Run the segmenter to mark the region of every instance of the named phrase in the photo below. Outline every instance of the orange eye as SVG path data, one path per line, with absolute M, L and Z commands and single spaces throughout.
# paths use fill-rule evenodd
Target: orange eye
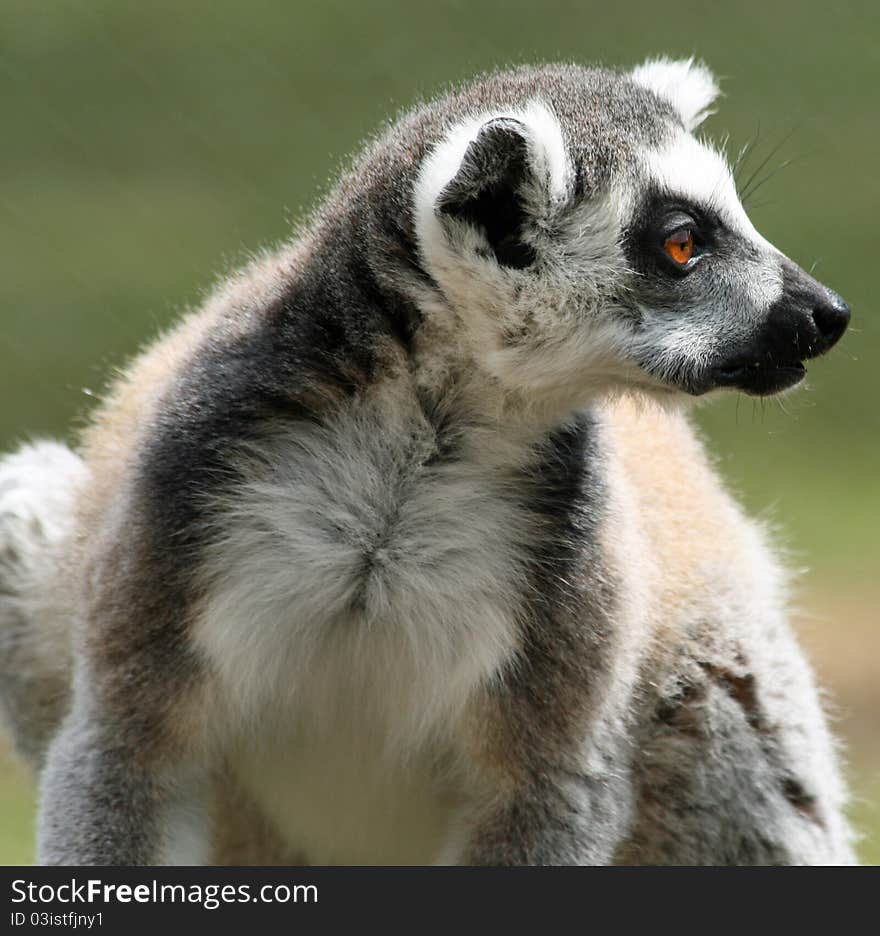
M 682 266 L 686 265 L 694 255 L 694 238 L 692 229 L 683 228 L 672 235 L 664 242 L 664 248 L 668 255 L 678 264 Z

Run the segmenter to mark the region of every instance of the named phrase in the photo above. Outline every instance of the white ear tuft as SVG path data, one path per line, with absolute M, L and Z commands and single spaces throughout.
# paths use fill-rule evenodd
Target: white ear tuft
M 691 131 L 701 124 L 713 111 L 711 106 L 720 93 L 716 79 L 704 64 L 690 59 L 673 61 L 667 58 L 649 59 L 633 70 L 631 76 L 636 83 L 650 90 L 660 97 L 672 104 L 681 117 L 686 128 Z

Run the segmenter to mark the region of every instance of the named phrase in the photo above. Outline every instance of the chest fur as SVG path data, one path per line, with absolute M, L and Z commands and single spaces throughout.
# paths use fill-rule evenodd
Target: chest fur
M 337 724 L 331 733 L 300 723 L 271 739 L 253 736 L 233 750 L 229 759 L 238 785 L 253 800 L 289 853 L 312 864 L 431 864 L 437 860 L 448 837 L 454 815 L 460 806 L 459 786 L 432 756 L 420 753 L 405 760 L 381 757 L 382 740 L 358 725 Z
M 298 424 L 278 430 L 239 456 L 240 482 L 213 505 L 218 520 L 203 572 L 205 600 L 193 636 L 219 675 L 221 703 L 232 720 L 232 761 L 242 783 L 291 848 L 304 848 L 311 861 L 430 861 L 442 844 L 466 779 L 456 759 L 464 712 L 481 689 L 502 678 L 523 650 L 523 625 L 537 591 L 547 620 L 583 551 L 576 545 L 588 532 L 584 497 L 592 482 L 583 467 L 588 425 L 561 433 L 540 446 L 472 428 L 442 438 L 417 407 L 355 408 L 324 426 Z
M 384 727 L 390 743 L 406 743 L 451 720 L 477 687 L 493 679 L 512 658 L 518 645 L 516 620 L 529 541 L 535 535 L 533 519 L 509 465 L 466 442 L 467 451 L 440 457 L 435 430 L 417 410 L 355 410 L 324 426 L 298 426 L 282 429 L 240 456 L 241 481 L 215 506 L 220 519 L 205 569 L 207 599 L 196 629 L 196 640 L 215 662 L 228 693 L 243 712 L 309 713 L 316 722 L 360 719 Z

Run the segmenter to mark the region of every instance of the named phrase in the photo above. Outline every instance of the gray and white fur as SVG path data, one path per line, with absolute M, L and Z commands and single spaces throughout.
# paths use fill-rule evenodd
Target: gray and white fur
M 72 865 L 225 862 L 560 864 L 821 864 L 853 862 L 838 763 L 812 675 L 786 623 L 786 579 L 763 533 L 724 493 L 684 414 L 684 401 L 725 386 L 760 395 L 785 389 L 844 332 L 846 305 L 763 239 L 746 217 L 724 158 L 693 134 L 718 95 L 714 79 L 701 64 L 656 60 L 628 73 L 563 65 L 494 73 L 410 113 L 369 145 L 298 238 L 221 285 L 207 304 L 141 355 L 108 395 L 75 455 L 51 444 L 29 447 L 0 463 L 0 692 L 20 748 L 40 769 L 39 862 Z M 669 255 L 669 238 L 694 250 L 686 264 Z

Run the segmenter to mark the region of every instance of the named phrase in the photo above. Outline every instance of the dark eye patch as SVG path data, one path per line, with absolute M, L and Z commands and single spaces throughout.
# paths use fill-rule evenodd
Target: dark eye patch
M 678 231 L 688 229 L 692 230 L 698 257 L 714 252 L 723 245 L 726 231 L 717 213 L 705 206 L 695 204 L 686 198 L 677 197 L 661 191 L 654 190 L 646 193 L 641 204 L 634 214 L 634 223 L 625 231 L 624 242 L 628 258 L 633 269 L 643 274 L 661 277 L 682 277 L 688 275 L 695 266 L 682 267 L 673 262 L 663 248 L 665 241 Z

